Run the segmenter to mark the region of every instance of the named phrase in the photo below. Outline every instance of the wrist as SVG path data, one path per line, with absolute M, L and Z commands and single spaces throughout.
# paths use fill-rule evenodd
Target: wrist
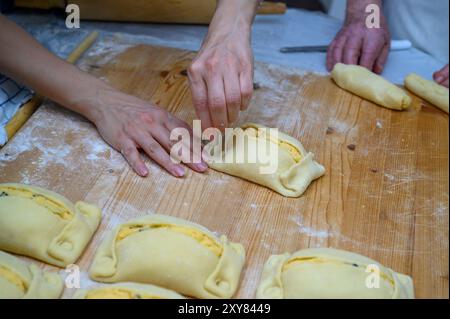
M 217 6 L 216 11 L 210 25 L 207 37 L 207 42 L 216 42 L 223 41 L 224 38 L 234 34 L 238 34 L 240 39 L 250 40 L 252 23 L 260 0 L 219 0 Z
M 111 94 L 113 94 L 115 90 L 106 83 L 96 78 L 92 78 L 85 82 L 81 86 L 76 88 L 73 93 L 68 98 L 66 107 L 82 115 L 95 124 L 96 124 L 103 118 L 105 110 L 114 98 L 110 98 Z

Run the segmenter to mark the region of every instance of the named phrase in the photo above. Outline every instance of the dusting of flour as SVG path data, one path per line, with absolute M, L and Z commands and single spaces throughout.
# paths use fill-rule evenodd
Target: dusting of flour
M 46 182 L 49 178 L 49 169 L 59 169 L 66 174 L 76 174 L 94 172 L 100 169 L 117 169 L 123 166 L 125 162 L 122 156 L 103 141 L 92 124 L 74 113 L 65 110 L 47 101 L 35 114 L 15 137 L 0 152 L 0 179 L 4 174 L 7 166 L 9 170 L 13 161 L 25 161 L 29 164 L 16 173 L 21 177 L 13 182 L 38 185 L 44 187 L 48 186 Z

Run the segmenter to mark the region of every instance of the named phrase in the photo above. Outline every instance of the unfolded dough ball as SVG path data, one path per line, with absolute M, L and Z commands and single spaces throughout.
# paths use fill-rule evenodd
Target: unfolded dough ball
M 378 75 L 361 66 L 338 63 L 334 67 L 331 73 L 332 78 L 339 87 L 352 93 L 386 108 L 397 110 L 403 110 L 408 108 L 411 103 L 411 97 L 402 89 Z
M 408 75 L 405 79 L 405 87 L 412 92 L 440 109 L 448 114 L 449 112 L 449 89 L 436 83 L 437 82 L 427 80 L 423 78 L 416 74 L 413 73 Z
M 63 282 L 59 275 L 41 270 L 39 267 L 33 264 L 29 264 L 10 254 L 0 251 L 0 299 L 54 299 L 59 298 L 63 290 Z
M 298 197 L 302 195 L 313 181 L 325 174 L 325 168 L 314 160 L 314 154 L 307 152 L 301 143 L 296 139 L 286 134 L 277 131 L 277 136 L 272 136 L 268 128 L 252 123 L 247 123 L 234 130 L 235 138 L 225 139 L 225 145 L 221 147 L 222 152 L 217 152 L 221 146 L 212 141 L 205 146 L 205 152 L 209 155 L 207 159 L 208 165 L 215 170 L 248 180 L 271 189 L 286 197 Z M 260 150 L 264 148 L 266 152 Z
M 101 211 L 95 206 L 82 202 L 72 203 L 64 197 L 48 190 L 27 185 L 12 184 L 0 184 L 0 249 L 11 252 L 31 257 L 56 266 L 64 267 L 75 262 L 81 254 L 97 228 L 101 218 Z
M 293 254 L 275 255 L 271 256 L 265 264 L 260 284 L 257 290 L 257 298 L 290 299 L 327 299 L 331 298 L 344 299 L 414 299 L 414 293 L 412 280 L 409 276 L 397 273 L 375 261 L 364 256 L 346 251 L 327 248 L 301 250 Z
M 225 236 L 218 237 L 203 226 L 174 217 L 154 214 L 131 220 L 117 227 L 110 232 L 98 248 L 90 269 L 90 277 L 94 280 L 102 282 L 133 282 L 151 284 L 169 289 L 190 297 L 205 298 L 231 298 L 237 289 L 245 258 L 245 252 L 242 245 L 229 242 Z
M 184 299 L 184 297 L 173 291 L 152 285 L 133 283 L 127 282 L 129 283 L 121 283 L 104 285 L 87 289 L 78 290 L 74 297 L 76 299 Z

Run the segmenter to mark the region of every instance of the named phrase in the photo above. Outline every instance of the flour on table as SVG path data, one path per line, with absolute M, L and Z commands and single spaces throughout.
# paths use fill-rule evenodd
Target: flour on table
M 81 117 L 50 102 L 45 102 L 32 118 L 15 136 L 12 142 L 7 144 L 0 152 L 0 176 L 1 168 L 21 158 L 30 161 L 31 165 L 27 165 L 27 168 L 19 172 L 22 179 L 13 181 L 45 187 L 48 180 L 48 169 L 57 167 L 62 168 L 64 172 L 79 173 L 85 171 L 97 171 L 103 169 L 119 169 L 125 165 L 125 161 L 121 155 L 104 142 L 91 123 Z M 56 125 L 56 123 L 64 123 L 64 125 Z M 57 126 L 59 131 L 53 128 Z M 80 157 L 80 151 L 84 156 Z

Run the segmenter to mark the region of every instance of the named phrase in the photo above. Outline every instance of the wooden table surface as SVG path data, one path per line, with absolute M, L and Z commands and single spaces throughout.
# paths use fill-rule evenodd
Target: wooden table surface
M 326 175 L 313 183 L 301 198 L 286 198 L 270 190 L 243 180 L 211 170 L 204 174 L 190 172 L 181 180 L 170 176 L 149 159 L 150 175 L 146 178 L 138 177 L 117 152 L 104 143 L 93 126 L 84 119 L 49 102 L 45 103 L 14 138 L 0 152 L 0 181 L 30 183 L 56 191 L 72 200 L 84 200 L 98 205 L 104 211 L 100 227 L 78 264 L 82 270 L 82 287 L 93 285 L 85 273 L 105 232 L 119 223 L 140 215 L 155 213 L 172 215 L 199 223 L 218 233 L 224 233 L 233 241 L 242 243 L 246 247 L 247 259 L 237 297 L 250 298 L 254 296 L 264 263 L 270 255 L 290 252 L 309 247 L 333 247 L 360 253 L 377 260 L 394 270 L 413 276 L 417 298 L 448 297 L 448 227 L 448 178 L 448 115 L 414 97 L 413 106 L 406 112 L 390 111 L 363 100 L 338 88 L 329 77 L 256 62 L 255 80 L 259 85 L 248 111 L 241 115 L 240 122 L 250 121 L 277 128 L 301 140 L 304 145 L 326 169 Z M 80 62 L 80 67 L 122 90 L 158 104 L 188 122 L 195 118 L 186 76 L 182 74 L 194 55 L 186 51 L 140 45 L 123 50 L 127 46 L 98 43 L 96 48 Z M 67 288 L 63 297 L 70 297 L 75 291 Z

